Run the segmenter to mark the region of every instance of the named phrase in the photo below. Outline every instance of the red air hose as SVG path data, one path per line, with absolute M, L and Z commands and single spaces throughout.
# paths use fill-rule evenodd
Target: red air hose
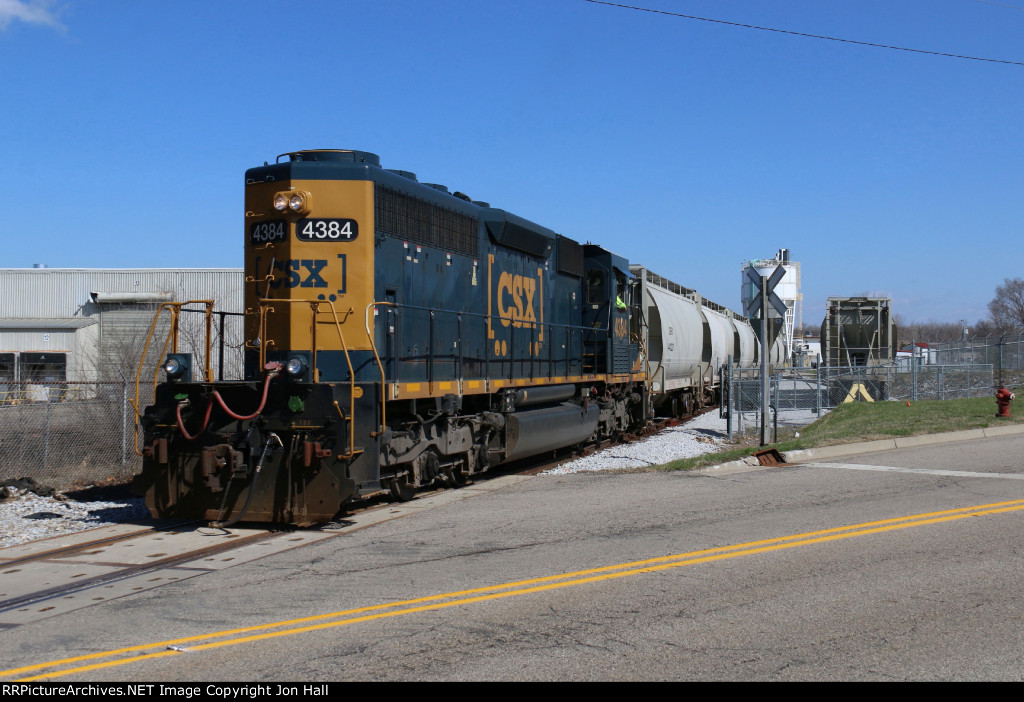
M 194 440 L 204 432 L 208 424 L 212 408 L 212 402 L 207 403 L 206 411 L 203 423 L 198 432 L 194 435 L 190 435 L 185 428 L 183 419 L 181 415 L 181 411 L 183 403 L 179 402 L 176 408 L 176 412 L 177 424 L 180 432 L 185 439 L 189 441 Z
M 237 414 L 228 407 L 218 391 L 214 390 L 212 396 L 229 416 L 237 420 L 250 420 L 261 414 L 265 406 L 269 391 L 270 380 L 280 372 L 281 364 L 276 362 L 266 363 L 265 369 L 266 373 L 264 380 L 262 396 L 259 406 L 254 413 L 245 416 Z M 195 439 L 204 432 L 209 422 L 212 408 L 212 399 L 207 404 L 203 425 L 195 435 L 190 435 L 185 428 L 181 413 L 182 402 L 178 404 L 176 411 L 177 422 L 179 430 L 184 438 L 190 441 Z
M 265 376 L 263 392 L 259 406 L 254 413 L 244 416 L 237 414 L 228 407 L 218 391 L 213 391 L 212 396 L 229 416 L 237 420 L 247 420 L 252 419 L 261 414 L 264 409 L 269 389 L 269 383 L 274 374 L 269 373 Z

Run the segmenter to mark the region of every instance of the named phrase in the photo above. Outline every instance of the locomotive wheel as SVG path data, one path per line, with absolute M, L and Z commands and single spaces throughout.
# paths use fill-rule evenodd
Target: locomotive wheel
M 407 502 L 413 500 L 416 495 L 416 488 L 411 484 L 409 472 L 404 472 L 397 476 L 388 480 L 388 485 L 390 493 L 395 500 L 401 502 Z
M 435 479 L 442 471 L 440 465 L 440 461 L 436 453 L 432 450 L 428 450 L 421 455 L 417 469 L 420 478 L 421 484 L 426 485 Z
M 452 466 L 445 469 L 444 472 L 448 482 L 451 486 L 457 488 L 466 485 L 468 477 L 468 472 L 465 468 L 465 463 Z

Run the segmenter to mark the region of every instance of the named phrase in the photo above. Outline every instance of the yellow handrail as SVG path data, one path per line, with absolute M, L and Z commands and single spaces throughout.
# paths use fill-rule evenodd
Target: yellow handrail
M 355 449 L 354 440 L 356 387 L 354 370 L 346 339 L 341 327 L 355 311 L 351 308 L 343 311 L 341 318 L 333 302 L 302 299 L 258 298 L 259 323 L 257 337 L 261 340 L 258 347 L 260 368 L 265 365 L 267 348 L 276 344 L 273 340 L 266 338 L 268 315 L 274 311 L 274 304 L 309 304 L 311 318 L 310 329 L 312 348 L 312 368 L 314 382 L 319 382 L 319 370 L 317 364 L 317 356 L 319 349 L 317 327 L 320 304 L 326 304 L 330 307 L 331 321 L 325 323 L 334 324 L 349 373 L 349 412 L 347 418 L 335 402 L 340 417 L 349 424 L 349 444 L 347 454 L 338 455 L 338 459 L 349 459 L 362 452 Z M 137 372 L 135 383 L 135 396 L 132 402 L 135 413 L 135 451 L 137 455 L 143 455 L 139 448 L 139 429 L 141 413 L 139 403 L 141 374 L 161 315 L 166 309 L 171 315 L 171 324 L 159 355 L 162 362 L 170 347 L 170 353 L 178 353 L 179 321 L 182 307 L 192 304 L 204 304 L 206 316 L 203 375 L 204 381 L 211 382 L 213 378 L 211 363 L 213 300 L 191 300 L 186 302 L 168 302 L 160 304 L 149 329 Z M 395 305 L 389 302 L 375 302 L 367 306 L 366 317 L 366 334 L 376 363 L 380 372 L 382 384 L 381 392 L 386 393 L 384 369 L 369 328 L 369 309 L 376 305 Z M 157 365 L 153 375 L 153 388 L 154 396 L 162 363 Z M 386 425 L 386 414 L 382 395 L 380 432 Z
M 349 416 L 348 420 L 349 426 L 349 437 L 350 443 L 348 455 L 338 457 L 348 459 L 356 455 L 354 447 L 355 384 L 354 371 L 341 327 L 333 302 L 328 301 L 340 341 L 345 357 L 349 373 L 350 395 Z M 316 316 L 318 307 L 313 305 L 313 326 L 316 327 Z M 346 319 L 353 311 L 350 307 L 345 314 Z
M 381 420 L 379 431 L 383 432 L 386 427 L 386 418 L 387 386 L 385 374 L 370 328 L 369 314 L 371 309 L 379 305 L 384 306 L 398 306 L 393 302 L 383 301 L 381 302 L 373 302 L 366 306 L 364 315 L 366 335 L 381 375 L 381 396 L 380 400 L 381 412 Z
M 260 308 L 260 324 L 257 337 L 264 339 L 266 332 L 266 319 L 268 312 L 274 311 L 272 305 L 277 303 L 294 304 L 309 304 L 311 315 L 310 333 L 311 337 L 312 367 L 315 382 L 319 382 L 319 370 L 317 364 L 318 345 L 316 327 L 320 304 L 325 304 L 329 306 L 349 372 L 350 409 L 348 418 L 339 412 L 348 423 L 349 445 L 348 454 L 338 455 L 338 459 L 349 459 L 357 455 L 354 445 L 355 382 L 354 371 L 344 335 L 340 327 L 354 311 L 350 308 L 344 312 L 344 318 L 339 320 L 337 311 L 334 306 L 333 302 L 303 299 L 261 298 L 258 301 Z M 270 339 L 260 343 L 260 365 L 265 365 L 265 349 L 270 343 Z
M 161 350 L 158 363 L 153 376 L 153 388 L 154 396 L 163 359 L 166 355 L 168 346 L 171 346 L 171 353 L 177 353 L 179 326 L 179 319 L 182 307 L 192 304 L 205 304 L 205 349 L 203 373 L 204 380 L 208 382 L 212 380 L 211 349 L 213 300 L 190 300 L 182 302 L 165 302 L 159 304 L 148 332 L 140 359 L 135 381 L 135 395 L 131 403 L 135 412 L 134 426 L 135 442 L 134 450 L 137 455 L 143 455 L 138 446 L 141 412 L 139 405 L 140 384 L 142 371 L 157 324 L 162 312 L 167 309 L 171 316 L 171 324 Z

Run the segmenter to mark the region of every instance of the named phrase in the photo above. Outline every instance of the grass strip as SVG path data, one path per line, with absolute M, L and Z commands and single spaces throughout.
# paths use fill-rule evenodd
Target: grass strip
M 782 452 L 849 443 L 1001 426 L 1024 423 L 1024 408 L 1011 406 L 1012 417 L 1006 418 L 996 417 L 996 405 L 994 397 L 943 400 L 863 402 L 851 402 L 840 405 L 813 423 L 798 429 L 780 429 L 777 443 L 768 445 Z M 688 470 L 745 458 L 764 448 L 754 440 L 753 445 L 744 445 L 692 458 L 680 459 L 654 468 L 658 470 Z M 1019 387 L 1010 389 L 1021 399 L 1024 388 Z

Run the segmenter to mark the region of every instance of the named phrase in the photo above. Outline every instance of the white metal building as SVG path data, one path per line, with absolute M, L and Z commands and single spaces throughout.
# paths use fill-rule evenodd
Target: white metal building
M 33 268 L 29 269 L 0 269 L 0 384 L 11 381 L 40 382 L 119 380 L 122 375 L 132 380 L 141 350 L 159 302 L 214 299 L 216 312 L 243 313 L 243 271 L 239 269 L 81 269 Z M 240 362 L 242 334 L 241 317 L 224 315 L 224 340 L 237 351 L 229 362 Z M 182 314 L 183 333 L 192 341 L 203 328 L 203 314 Z M 219 316 L 215 322 L 215 335 L 219 335 Z

